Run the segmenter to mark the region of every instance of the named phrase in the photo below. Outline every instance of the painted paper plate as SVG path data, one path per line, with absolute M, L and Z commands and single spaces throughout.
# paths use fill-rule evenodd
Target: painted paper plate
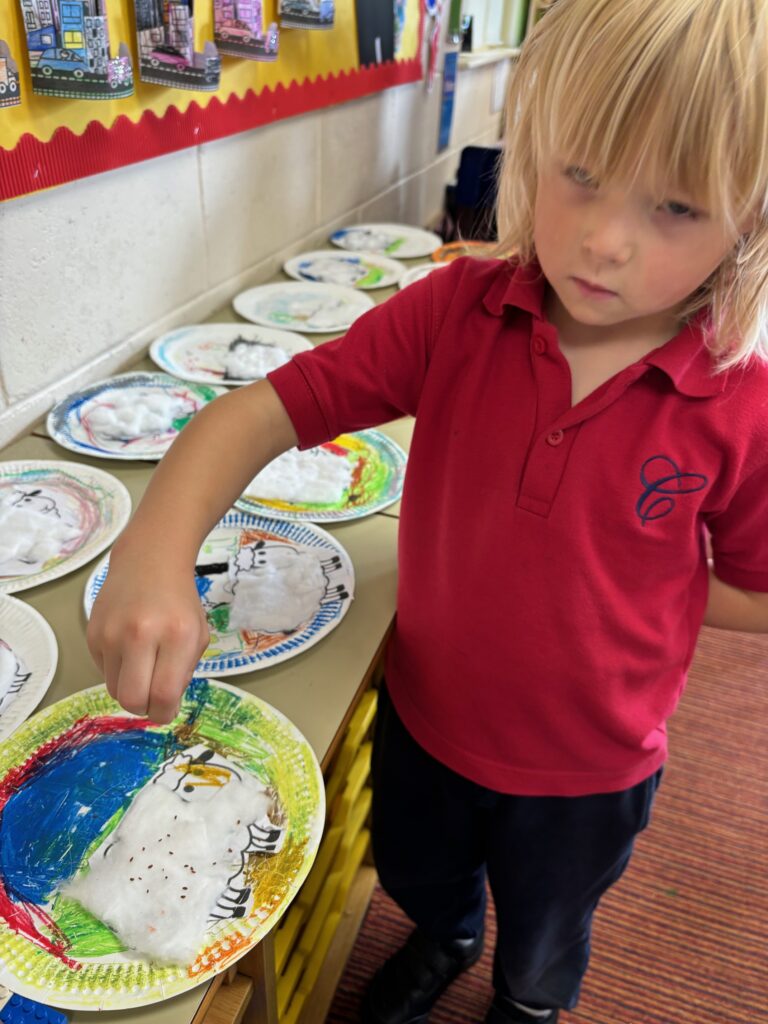
M 429 276 L 432 272 L 448 265 L 448 262 L 435 262 L 421 265 L 407 270 L 399 282 L 400 290 L 415 282 Z
M 347 253 L 336 250 L 321 250 L 301 254 L 286 261 L 283 266 L 285 273 L 298 280 L 341 285 L 366 290 L 388 287 L 396 285 L 405 271 L 405 267 L 396 260 L 374 253 Z
M 210 642 L 196 669 L 199 674 L 236 675 L 271 666 L 301 654 L 329 634 L 340 623 L 349 608 L 354 594 L 354 572 L 348 553 L 330 534 L 312 524 L 278 521 L 240 511 L 230 511 L 220 520 L 201 548 L 195 568 L 196 584 L 210 629 Z M 250 620 L 246 629 L 232 623 L 234 590 L 244 582 L 245 588 L 261 592 L 260 623 Z M 87 617 L 107 576 L 109 560 L 107 555 L 96 567 L 86 585 L 84 603 Z
M 67 1009 L 114 1010 L 141 1006 L 169 998 L 205 982 L 234 963 L 275 926 L 306 877 L 316 853 L 324 818 L 324 785 L 314 753 L 297 728 L 271 706 L 239 689 L 200 677 L 187 688 L 179 716 L 167 727 L 125 713 L 101 686 L 86 689 L 43 710 L 17 729 L 0 747 L 0 983 L 23 996 Z M 187 964 L 167 966 L 127 949 L 112 929 L 62 892 L 106 839 L 120 840 L 120 825 L 134 801 L 152 799 L 163 775 L 174 780 L 179 802 L 203 804 L 238 775 L 274 790 L 281 838 L 278 853 L 251 852 L 251 844 L 243 844 L 239 870 L 218 903 L 219 917 L 210 919 L 203 946 Z M 129 880 L 116 870 L 115 886 L 128 887 Z M 166 833 L 176 833 L 169 814 Z
M 316 449 L 298 453 L 298 459 L 326 461 L 333 465 L 334 460 L 342 460 L 343 471 L 336 495 L 317 493 L 314 501 L 310 500 L 312 488 L 321 489 L 310 461 L 308 468 L 309 480 L 291 495 L 291 500 L 276 497 L 273 493 L 281 475 L 280 469 L 266 478 L 272 497 L 260 497 L 257 488 L 248 488 L 235 505 L 245 511 L 284 520 L 320 522 L 337 522 L 361 518 L 388 507 L 401 497 L 407 457 L 405 453 L 395 442 L 377 430 L 367 430 L 340 436 Z M 290 463 L 281 470 L 288 487 L 296 485 L 294 467 Z
M 496 247 L 496 243 L 477 240 L 459 240 L 442 245 L 431 254 L 432 261 L 446 263 L 465 256 L 485 257 L 490 258 Z
M 185 382 L 162 373 L 135 372 L 117 375 L 69 395 L 52 409 L 47 418 L 47 430 L 54 441 L 73 451 L 96 457 L 126 460 L 160 460 L 181 430 L 198 411 L 215 398 L 226 393 L 226 389 Z
M 0 462 L 0 594 L 21 591 L 70 573 L 93 559 L 113 542 L 126 524 L 131 512 L 131 499 L 125 486 L 112 475 L 102 470 L 72 462 L 49 460 Z
M 164 371 L 184 380 L 207 384 L 241 385 L 263 378 L 269 371 L 286 362 L 296 353 L 314 347 L 307 339 L 296 333 L 248 324 L 217 323 L 186 326 L 167 333 L 153 342 L 149 351 L 150 358 Z
M 352 225 L 334 232 L 330 237 L 330 241 L 335 245 L 348 250 L 380 253 L 400 259 L 408 259 L 429 256 L 444 243 L 442 238 L 435 233 L 405 224 L 379 223 Z
M 298 283 L 287 282 L 263 285 L 242 292 L 233 299 L 233 306 L 240 315 L 258 324 L 309 333 L 328 333 L 346 331 L 355 320 L 376 304 L 370 297 L 354 289 L 338 285 L 309 282 Z
M 26 720 L 45 694 L 55 673 L 58 659 L 58 648 L 53 629 L 38 611 L 18 599 L 0 595 L 0 740 L 4 739 Z

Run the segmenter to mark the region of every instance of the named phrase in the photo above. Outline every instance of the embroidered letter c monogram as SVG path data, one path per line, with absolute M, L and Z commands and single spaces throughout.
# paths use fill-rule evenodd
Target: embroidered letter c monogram
M 635 509 L 644 527 L 650 521 L 666 517 L 676 506 L 675 497 L 700 491 L 708 484 L 708 478 L 702 474 L 682 472 L 671 458 L 661 455 L 656 455 L 647 459 L 641 467 L 640 478 L 644 489 L 636 504 Z

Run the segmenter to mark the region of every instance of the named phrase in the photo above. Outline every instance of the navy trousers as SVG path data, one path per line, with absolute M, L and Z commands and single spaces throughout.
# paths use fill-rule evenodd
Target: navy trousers
M 625 791 L 577 797 L 538 797 L 507 795 L 485 788 L 452 771 L 425 752 L 406 731 L 382 685 L 374 734 L 372 834 L 374 859 L 382 886 L 422 931 L 439 940 L 473 937 L 481 929 L 485 913 L 487 880 L 495 903 L 498 931 L 494 962 L 494 986 L 500 994 L 534 1007 L 573 1008 L 589 960 L 591 920 L 599 899 L 626 869 L 636 835 L 646 827 L 662 771 Z

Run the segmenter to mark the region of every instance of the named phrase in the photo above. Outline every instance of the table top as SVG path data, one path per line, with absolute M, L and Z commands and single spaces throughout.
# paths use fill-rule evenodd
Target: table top
M 393 621 L 396 597 L 396 556 L 399 501 L 382 512 L 350 523 L 322 524 L 349 552 L 355 571 L 355 597 L 346 616 L 332 633 L 296 658 L 226 680 L 260 697 L 288 717 L 307 738 L 322 765 L 326 762 L 343 727 L 363 681 Z M 52 626 L 59 646 L 59 659 L 55 675 L 40 709 L 101 680 L 86 648 L 83 597 L 86 583 L 96 560 L 67 575 L 14 595 L 39 611 Z M 38 424 L 30 433 L 0 451 L 2 461 L 44 459 L 86 463 L 113 474 L 127 487 L 135 509 L 157 464 L 152 462 L 94 459 L 68 451 L 48 438 L 43 424 Z M 204 984 L 162 1003 L 127 1011 L 104 1011 L 112 1024 L 189 1024 L 199 1008 L 209 986 Z M 409 417 L 383 426 L 381 430 L 408 451 L 413 421 Z M 229 305 L 209 316 L 208 322 L 243 322 Z M 84 1024 L 93 1020 L 91 1011 L 68 1011 L 72 1024 Z M 147 355 L 134 361 L 126 370 L 156 370 Z M 377 301 L 385 300 L 396 289 L 381 289 L 372 294 Z M 332 336 L 309 337 L 314 345 L 332 340 Z

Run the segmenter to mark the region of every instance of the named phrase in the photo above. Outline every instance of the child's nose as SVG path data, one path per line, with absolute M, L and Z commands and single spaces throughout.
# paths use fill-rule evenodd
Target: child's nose
M 590 226 L 583 239 L 583 247 L 595 261 L 609 263 L 624 264 L 631 258 L 634 248 L 633 234 L 630 226 L 624 218 L 614 216 L 602 218 Z

